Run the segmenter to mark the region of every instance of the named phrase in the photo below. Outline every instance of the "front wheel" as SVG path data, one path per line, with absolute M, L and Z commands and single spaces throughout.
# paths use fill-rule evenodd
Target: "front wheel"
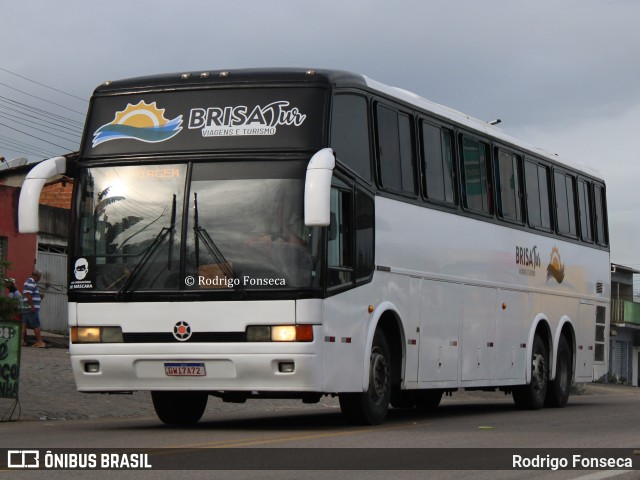
M 359 393 L 343 393 L 339 395 L 340 406 L 343 414 L 350 423 L 365 425 L 376 425 L 382 423 L 386 416 L 391 396 L 391 355 L 386 339 L 382 331 L 377 331 L 374 336 L 370 359 L 369 386 L 367 391 Z
M 204 413 L 208 399 L 208 394 L 201 392 L 179 391 L 156 391 L 151 392 L 154 408 L 159 419 L 164 423 L 170 425 L 189 425 L 197 423 Z
M 536 334 L 534 338 L 533 345 L 531 363 L 532 374 L 530 384 L 516 387 L 512 391 L 515 405 L 521 409 L 536 410 L 540 409 L 544 406 L 548 384 L 548 371 L 549 369 L 547 348 L 544 342 L 540 336 Z

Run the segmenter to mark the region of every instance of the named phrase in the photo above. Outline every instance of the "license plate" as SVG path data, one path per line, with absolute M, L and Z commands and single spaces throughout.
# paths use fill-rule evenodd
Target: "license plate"
M 206 376 L 206 372 L 204 363 L 164 363 L 165 374 L 168 376 Z

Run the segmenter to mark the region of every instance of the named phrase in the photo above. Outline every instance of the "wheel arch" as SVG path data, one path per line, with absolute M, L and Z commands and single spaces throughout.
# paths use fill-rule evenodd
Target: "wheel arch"
M 363 390 L 367 390 L 369 386 L 370 354 L 375 333 L 379 328 L 383 331 L 391 353 L 392 370 L 392 383 L 402 382 L 405 370 L 406 348 L 406 337 L 399 312 L 395 305 L 390 302 L 382 302 L 372 313 L 368 328 L 363 360 L 364 364 L 363 386 Z

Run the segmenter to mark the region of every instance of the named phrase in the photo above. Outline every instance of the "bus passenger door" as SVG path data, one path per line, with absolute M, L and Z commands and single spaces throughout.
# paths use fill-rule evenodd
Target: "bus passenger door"
M 460 293 L 461 285 L 453 283 L 423 280 L 421 290 L 421 318 L 420 329 L 419 382 L 458 382 L 460 344 L 459 340 L 460 320 Z M 424 388 L 428 385 L 420 385 Z
M 462 309 L 462 381 L 477 380 L 488 380 L 493 379 L 493 370 L 496 320 L 495 322 L 497 293 L 495 288 L 465 285 L 461 286 Z

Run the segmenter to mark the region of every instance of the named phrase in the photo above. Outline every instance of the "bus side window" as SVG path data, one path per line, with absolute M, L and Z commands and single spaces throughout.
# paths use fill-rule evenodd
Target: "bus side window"
M 421 130 L 422 132 L 422 147 L 424 179 L 424 186 L 428 200 L 455 205 L 456 201 L 454 184 L 455 180 L 453 154 L 453 140 L 452 133 L 448 130 L 432 125 L 423 121 Z
M 556 210 L 558 233 L 566 236 L 577 237 L 576 214 L 574 192 L 575 180 L 573 176 L 555 170 L 554 175 Z
M 504 219 L 520 223 L 523 221 L 521 185 L 521 160 L 519 156 L 497 148 L 497 156 L 495 161 L 496 169 L 496 182 L 498 214 Z
M 407 115 L 396 111 L 382 105 L 377 106 L 377 126 L 378 149 L 380 180 L 382 187 L 388 190 L 411 195 L 415 195 L 413 148 L 411 118 Z
M 466 136 L 462 134 L 462 157 L 463 195 L 464 207 L 469 210 L 489 215 L 493 213 L 491 198 L 489 169 L 490 155 L 488 145 L 484 143 Z
M 547 230 L 551 230 L 551 220 L 549 194 L 549 179 L 548 168 L 542 165 L 538 165 L 531 161 L 525 161 L 525 174 L 526 196 L 527 212 L 530 225 L 535 228 L 539 228 Z
M 374 202 L 372 198 L 363 192 L 358 190 L 356 193 L 356 216 L 355 220 L 356 236 L 356 280 L 367 279 L 372 273 L 374 268 Z
M 590 183 L 583 180 L 578 180 L 578 193 L 579 207 L 581 231 L 581 236 L 582 240 L 591 243 L 593 242 L 592 224 L 593 226 L 592 217 L 592 209 L 593 201 L 590 187 Z
M 367 108 L 367 101 L 365 97 L 349 94 L 341 94 L 334 96 L 331 120 L 331 137 L 330 144 L 339 160 L 352 169 L 366 180 L 371 180 L 370 150 Z
M 354 271 L 352 253 L 353 249 L 352 216 L 352 190 L 344 183 L 334 178 L 330 198 L 330 211 L 331 219 L 328 231 L 328 243 L 327 254 L 328 276 L 327 287 L 332 287 L 352 283 Z
M 604 187 L 600 185 L 594 185 L 594 194 L 596 229 L 596 240 L 599 245 L 604 246 L 608 246 L 608 233 L 607 229 L 606 206 L 605 194 Z

